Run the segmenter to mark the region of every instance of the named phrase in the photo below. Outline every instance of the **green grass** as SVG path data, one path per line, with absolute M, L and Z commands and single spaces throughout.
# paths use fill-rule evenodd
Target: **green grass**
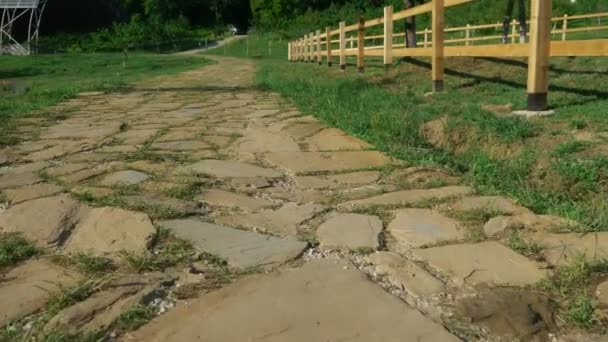
M 127 331 L 131 331 L 136 329 L 142 326 L 148 322 L 156 316 L 156 311 L 153 307 L 140 304 L 133 306 L 126 311 L 120 315 L 115 324 L 118 329 L 123 332 Z
M 195 251 L 193 245 L 189 242 L 178 238 L 172 234 L 170 230 L 163 228 L 159 228 L 153 240 L 155 245 L 152 251 L 148 252 L 140 253 L 125 251 L 121 251 L 121 256 L 128 266 L 134 271 L 139 273 L 149 271 L 157 271 L 190 261 L 193 257 Z
M 87 275 L 95 276 L 96 275 L 101 275 L 105 273 L 114 271 L 116 268 L 111 259 L 80 252 L 79 253 L 75 253 L 51 256 L 51 261 L 63 266 L 75 268 Z
M 34 245 L 20 234 L 16 233 L 0 233 L 0 269 L 11 266 L 16 265 L 16 264 L 40 253 L 40 250 Z
M 533 241 L 526 240 L 520 233 L 516 231 L 512 231 L 507 238 L 507 242 L 510 248 L 514 250 L 523 255 L 530 257 L 539 257 L 544 248 L 544 246 L 540 243 Z
M 79 92 L 92 91 L 106 91 L 115 90 L 138 80 L 164 74 L 177 73 L 211 63 L 208 59 L 197 57 L 188 57 L 135 53 L 131 54 L 126 68 L 122 68 L 122 55 L 118 53 L 100 53 L 96 54 L 71 54 L 41 55 L 25 57 L 2 56 L 0 66 L 0 145 L 15 142 L 15 138 L 9 134 L 14 127 L 14 122 L 10 119 L 19 117 L 31 112 L 76 96 Z

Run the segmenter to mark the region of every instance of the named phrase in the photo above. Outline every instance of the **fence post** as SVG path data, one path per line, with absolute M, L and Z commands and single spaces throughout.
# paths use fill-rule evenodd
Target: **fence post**
M 314 34 L 312 31 L 309 35 L 309 60 L 311 63 L 314 62 L 315 56 L 314 51 L 315 47 L 314 42 Z
M 566 13 L 563 18 L 562 33 L 562 41 L 566 41 L 567 39 L 568 20 L 568 16 Z
M 393 39 L 393 6 L 386 6 L 384 9 L 384 63 L 385 69 L 389 68 L 393 61 L 392 49 Z
M 312 37 L 310 33 L 306 35 L 306 62 L 310 62 L 311 60 L 312 52 L 312 48 L 311 39 Z
M 433 0 L 432 5 L 432 72 L 433 92 L 441 92 L 444 88 L 444 12 L 444 0 Z
M 317 62 L 320 66 L 322 63 L 321 44 L 321 30 L 317 30 L 316 32 L 317 56 Z
M 466 31 L 465 46 L 469 46 L 470 44 L 470 24 L 465 25 L 467 26 Z
M 516 40 L 517 30 L 517 20 L 514 19 L 511 24 L 511 43 L 514 44 L 515 44 Z
M 345 27 L 345 23 L 343 20 L 339 25 L 339 33 L 340 37 L 339 38 L 340 60 L 340 66 L 341 70 L 345 70 L 346 66 L 346 50 L 345 52 L 346 46 Z
M 332 65 L 332 59 L 331 61 L 332 55 L 332 46 L 331 39 L 332 41 L 331 34 L 331 28 L 332 27 L 328 26 L 326 28 L 326 41 L 327 59 L 327 63 L 328 67 L 331 67 Z
M 428 45 L 428 41 L 429 29 L 427 28 L 425 28 L 424 33 L 424 45 L 422 46 L 427 47 Z
M 292 57 L 291 58 L 292 53 L 291 48 L 291 42 L 288 42 L 288 61 L 291 61 Z
M 365 33 L 365 20 L 363 16 L 360 15 L 358 25 L 358 47 L 357 64 L 359 73 L 363 73 L 364 71 L 365 64 L 364 60 L 365 56 L 365 41 L 364 37 Z
M 530 51 L 528 64 L 527 107 L 528 111 L 543 111 L 547 109 L 548 75 L 550 52 L 551 24 L 552 3 L 551 0 L 531 0 L 530 47 Z

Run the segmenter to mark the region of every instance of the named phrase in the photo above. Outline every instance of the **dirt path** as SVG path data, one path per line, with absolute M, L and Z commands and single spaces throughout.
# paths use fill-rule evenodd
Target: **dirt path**
M 202 47 L 194 49 L 175 53 L 177 55 L 194 55 L 212 49 L 217 48 L 235 41 L 246 38 L 248 36 L 246 35 L 240 35 L 236 36 L 231 36 L 229 37 L 213 43 L 206 47 Z
M 507 198 L 477 196 L 456 177 L 438 169 L 410 167 L 375 150 L 373 146 L 307 116 L 276 94 L 254 88 L 254 63 L 222 57 L 216 64 L 178 75 L 151 79 L 127 93 L 85 94 L 51 109 L 65 114 L 65 119 L 57 122 L 29 119 L 19 122 L 24 142 L 0 152 L 0 185 L 7 204 L 0 214 L 0 230 L 21 233 L 45 249 L 46 254 L 3 271 L 0 283 L 0 326 L 10 323 L 17 331 L 29 326 L 47 332 L 60 327 L 72 333 L 99 330 L 128 341 L 431 341 L 481 340 L 504 335 L 543 340 L 556 329 L 553 302 L 534 290 L 534 285 L 549 275 L 548 266 L 563 264 L 574 252 L 607 253 L 605 234 L 585 237 L 552 233 L 552 228 L 569 223 L 556 217 L 538 216 Z M 103 273 L 85 297 L 62 306 L 50 319 L 35 314 L 48 305 L 50 295 L 60 285 L 67 288 L 88 279 L 76 262 L 57 263 L 53 255 L 78 255 L 83 252 L 107 258 L 118 268 L 109 276 Z M 159 317 L 135 331 L 127 332 L 121 314 L 139 304 L 152 308 Z M 530 259 L 514 250 L 510 231 L 520 229 L 519 239 L 542 239 L 547 247 Z M 181 254 L 178 241 L 189 241 L 196 252 L 154 273 L 150 260 L 173 260 Z M 140 275 L 133 275 L 133 264 L 139 265 Z M 167 239 L 166 228 L 176 236 Z

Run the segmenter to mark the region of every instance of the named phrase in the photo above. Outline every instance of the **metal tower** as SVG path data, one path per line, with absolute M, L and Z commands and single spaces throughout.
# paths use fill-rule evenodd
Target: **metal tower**
M 4 54 L 19 55 L 29 55 L 37 51 L 37 44 L 41 20 L 47 1 L 48 0 L 0 0 L 0 55 Z M 19 20 L 30 20 L 27 29 L 27 41 L 23 42 L 19 42 L 15 36 L 13 31 L 14 25 Z

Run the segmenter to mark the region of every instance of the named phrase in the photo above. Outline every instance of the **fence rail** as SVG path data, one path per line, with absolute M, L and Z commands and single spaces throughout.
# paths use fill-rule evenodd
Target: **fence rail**
M 532 111 L 547 110 L 548 76 L 549 58 L 561 56 L 608 56 L 608 39 L 568 40 L 569 35 L 582 32 L 608 31 L 608 25 L 602 25 L 602 19 L 608 18 L 608 13 L 600 13 L 555 17 L 551 17 L 551 0 L 531 0 L 531 18 L 529 22 L 530 32 L 524 37 L 520 37 L 517 21 L 511 21 L 507 44 L 477 44 L 502 39 L 502 34 L 482 35 L 493 29 L 502 31 L 503 23 L 476 25 L 469 25 L 458 27 L 445 27 L 444 16 L 446 8 L 480 0 L 433 0 L 422 5 L 394 13 L 391 5 L 384 8 L 384 16 L 367 20 L 361 17 L 357 23 L 347 25 L 344 21 L 340 22 L 337 29 L 330 27 L 310 33 L 288 44 L 288 60 L 293 61 L 317 62 L 321 65 L 324 58 L 330 67 L 334 58 L 338 58 L 341 69 L 346 69 L 346 56 L 357 56 L 357 67 L 360 72 L 364 71 L 366 57 L 376 58 L 381 57 L 386 67 L 391 65 L 394 57 L 432 57 L 432 73 L 433 91 L 442 91 L 444 76 L 444 57 L 525 57 L 529 58 L 528 69 L 528 109 Z M 395 43 L 396 38 L 404 37 L 406 33 L 394 33 L 393 26 L 395 21 L 426 13 L 431 13 L 431 27 L 414 33 L 423 38 L 418 47 L 407 48 L 404 43 Z M 383 25 L 383 34 L 364 35 L 367 29 Z M 580 26 L 580 20 L 598 19 L 598 26 Z M 382 44 L 376 45 L 379 40 Z

